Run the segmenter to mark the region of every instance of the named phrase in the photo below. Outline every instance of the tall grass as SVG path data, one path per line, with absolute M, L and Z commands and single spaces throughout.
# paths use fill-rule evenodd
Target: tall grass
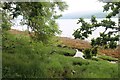
M 76 58 L 72 57 L 75 53 L 75 50 L 69 48 L 65 48 L 59 47 L 52 45 L 46 45 L 41 42 L 36 42 L 31 40 L 28 36 L 18 35 L 12 35 L 7 33 L 7 34 L 4 35 L 3 40 L 3 55 L 2 53 L 3 59 L 3 66 L 2 64 L 3 69 L 2 73 L 3 78 L 113 78 L 118 77 L 118 69 L 117 71 L 118 66 L 117 64 L 113 64 L 106 62 L 103 60 L 97 60 L 99 61 L 91 60 L 84 59 L 86 60 L 84 60 L 80 58 Z M 65 55 L 68 54 L 67 56 Z

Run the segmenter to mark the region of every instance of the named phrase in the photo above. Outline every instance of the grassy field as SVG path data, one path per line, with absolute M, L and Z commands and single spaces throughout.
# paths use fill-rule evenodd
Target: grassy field
M 2 62 L 3 60 L 2 67 L 3 67 L 2 74 L 3 78 L 118 78 L 118 65 L 117 63 L 113 64 L 108 62 L 110 60 L 117 60 L 116 58 L 112 58 L 112 57 L 109 58 L 101 55 L 99 58 L 95 59 L 88 59 L 74 58 L 73 55 L 75 55 L 75 50 L 69 47 L 59 47 L 54 45 L 46 45 L 41 42 L 36 42 L 30 39 L 29 36 L 28 36 L 21 34 L 15 34 L 8 32 L 4 34 L 2 44 L 3 51 L 2 56 Z

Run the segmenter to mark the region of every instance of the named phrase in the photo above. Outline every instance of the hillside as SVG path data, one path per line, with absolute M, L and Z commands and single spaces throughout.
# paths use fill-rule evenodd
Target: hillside
M 60 39 L 62 42 L 62 44 L 66 45 L 66 46 L 79 49 L 84 49 L 92 47 L 91 46 L 89 42 L 77 39 L 73 39 L 65 37 L 60 37 Z M 115 48 L 117 49 L 99 49 L 99 53 L 102 54 L 103 54 L 117 58 L 118 58 L 119 54 L 119 48 Z
M 65 14 L 59 19 L 77 19 L 81 18 L 90 19 L 92 15 L 96 16 L 96 18 L 106 18 L 104 17 L 108 14 L 105 12 L 97 11 L 99 12 L 76 12 Z M 118 14 L 117 16 L 113 17 L 114 18 L 118 18 Z
M 89 48 L 90 46 L 88 47 L 89 43 L 85 41 L 81 41 L 77 40 L 77 43 L 76 43 L 76 40 L 67 38 L 59 37 L 59 41 L 61 41 L 63 46 L 64 47 L 60 47 L 59 43 L 57 46 L 54 44 L 51 45 L 47 44 L 47 45 L 37 41 L 31 40 L 27 33 L 28 32 L 24 32 L 15 30 L 11 30 L 4 33 L 2 40 L 2 77 L 5 78 L 48 78 L 60 78 L 57 80 L 62 80 L 61 78 L 65 79 L 68 78 L 118 78 L 118 60 L 117 58 L 113 58 L 109 56 L 102 55 L 98 55 L 98 58 L 86 59 L 72 57 L 76 54 L 76 52 L 74 48 L 73 50 L 74 46 L 75 46 L 80 43 L 76 48 L 80 46 L 81 46 L 81 48 Z M 67 47 L 64 43 L 63 45 L 64 40 L 65 42 L 69 42 L 66 44 L 70 44 L 70 43 L 75 44 L 73 47 Z M 87 44 L 86 45 L 86 46 L 83 45 Z M 75 43 L 71 43 L 74 42 L 75 42 Z M 115 63 L 110 63 L 113 62 Z
M 82 40 L 77 39 L 73 39 L 66 37 L 59 37 L 58 40 L 60 40 L 61 44 L 71 48 L 84 49 L 92 47 L 91 46 L 89 42 Z M 99 53 L 102 54 L 103 54 L 117 58 L 118 58 L 119 54 L 118 56 L 119 52 L 119 48 L 115 48 L 117 49 L 99 49 Z M 26 32 L 23 33 L 23 31 L 19 31 L 14 29 L 12 29 L 9 31 L 13 34 L 19 34 L 28 35 L 28 33 Z

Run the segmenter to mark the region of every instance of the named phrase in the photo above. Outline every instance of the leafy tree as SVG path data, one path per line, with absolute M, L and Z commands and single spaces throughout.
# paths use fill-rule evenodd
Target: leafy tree
M 66 8 L 67 10 L 67 6 L 65 2 L 54 2 L 50 1 L 48 2 L 4 2 L 4 6 L 2 7 L 5 12 L 6 9 L 9 13 L 9 15 L 13 17 L 13 19 L 19 16 L 20 15 L 24 16 L 23 17 L 23 18 L 22 22 L 28 26 L 28 31 L 30 27 L 31 28 L 33 35 L 32 33 L 32 37 L 34 37 L 34 39 L 39 40 L 44 42 L 48 42 L 49 39 L 56 34 L 59 34 L 60 32 L 60 30 L 59 30 L 57 25 L 55 21 L 55 19 L 57 19 L 62 15 L 57 13 L 59 11 L 61 12 L 65 10 Z M 30 31 L 29 33 L 31 34 Z
M 109 13 L 109 14 L 105 16 L 107 17 L 100 22 L 98 22 L 95 16 L 92 16 L 91 19 L 91 23 L 85 22 L 83 18 L 79 18 L 78 23 L 76 24 L 81 24 L 80 28 L 76 30 L 73 34 L 75 38 L 84 39 L 89 37 L 89 35 L 91 35 L 93 31 L 94 31 L 98 28 L 100 27 L 104 27 L 105 29 L 104 31 L 100 33 L 100 37 L 97 37 L 95 40 L 94 37 L 91 41 L 91 45 L 94 47 L 95 46 L 104 46 L 104 48 L 116 48 L 117 46 L 117 42 L 119 41 L 119 37 L 118 32 L 120 31 L 120 27 L 117 26 L 115 22 L 111 20 L 112 17 L 117 15 L 119 13 L 120 7 L 120 2 L 110 2 L 112 3 L 108 2 L 110 3 L 106 3 L 106 6 L 105 4 L 103 8 L 105 9 L 102 11 L 108 11 Z M 112 29 L 112 31 L 109 31 L 109 29 Z
M 104 31 L 100 33 L 100 37 L 97 37 L 95 40 L 94 37 L 91 41 L 92 48 L 90 49 L 86 49 L 84 50 L 85 58 L 90 59 L 93 57 L 91 56 L 96 56 L 97 52 L 98 45 L 99 47 L 103 47 L 104 45 L 104 48 L 112 48 L 112 49 L 117 47 L 117 43 L 119 40 L 119 36 L 118 32 L 120 31 L 120 27 L 116 25 L 116 23 L 110 19 L 112 18 L 112 17 L 117 15 L 119 13 L 120 9 L 120 2 L 112 2 L 110 3 L 111 2 L 107 3 L 106 2 L 106 6 L 105 4 L 103 8 L 105 9 L 102 11 L 108 11 L 109 13 L 109 14 L 105 16 L 107 17 L 100 22 L 98 22 L 95 16 L 92 16 L 91 19 L 91 23 L 85 22 L 85 21 L 83 18 L 79 18 L 79 19 L 77 24 L 81 24 L 80 28 L 76 30 L 73 34 L 75 38 L 84 39 L 90 37 L 88 36 L 93 34 L 91 33 L 96 30 L 96 29 L 100 27 L 104 27 L 105 29 Z M 112 29 L 112 31 L 109 31 L 109 29 Z M 118 24 L 119 26 L 119 23 Z
M 0 18 L 2 21 L 0 23 L 0 27 L 1 25 L 0 29 L 4 31 L 7 30 L 9 30 L 12 24 L 10 22 L 10 17 L 8 15 L 7 13 L 6 15 L 7 11 L 3 11 L 1 7 L 3 7 L 3 5 L 4 4 L 0 3 Z

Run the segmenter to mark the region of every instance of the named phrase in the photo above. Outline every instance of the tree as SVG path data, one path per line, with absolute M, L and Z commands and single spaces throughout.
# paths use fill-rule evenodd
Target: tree
M 23 17 L 23 18 L 22 22 L 28 26 L 28 31 L 30 27 L 32 31 L 34 36 L 31 37 L 34 37 L 35 40 L 38 40 L 44 42 L 48 42 L 49 39 L 56 34 L 59 34 L 60 32 L 57 25 L 55 21 L 55 19 L 58 19 L 61 15 L 62 14 L 58 14 L 57 11 L 61 11 L 61 12 L 65 10 L 67 7 L 66 3 L 64 2 L 54 2 L 50 1 L 52 2 L 48 1 L 50 2 L 4 2 L 4 6 L 2 7 L 4 11 L 8 11 L 10 16 L 14 17 L 13 18 L 13 19 L 19 16 L 20 15 L 24 16 Z M 57 9 L 59 10 L 56 10 Z
M 109 11 L 109 13 L 106 17 L 105 19 L 104 19 L 100 22 L 98 22 L 95 16 L 92 16 L 91 19 L 91 23 L 85 22 L 83 18 L 79 18 L 78 23 L 76 24 L 80 24 L 80 22 L 82 26 L 80 26 L 80 28 L 76 30 L 73 34 L 75 38 L 84 39 L 89 37 L 89 35 L 91 35 L 93 31 L 94 31 L 101 26 L 102 27 L 106 28 L 105 29 L 104 31 L 100 33 L 100 37 L 95 38 L 97 39 L 92 38 L 94 39 L 91 39 L 91 43 L 92 47 L 91 49 L 87 49 L 84 51 L 85 55 L 85 58 L 89 59 L 93 57 L 91 56 L 96 56 L 97 52 L 97 49 L 98 47 L 111 48 L 113 49 L 117 47 L 117 42 L 119 41 L 119 37 L 120 37 L 118 33 L 120 31 L 120 27 L 116 25 L 116 23 L 110 19 L 112 18 L 112 17 L 117 15 L 119 13 L 120 9 L 120 2 L 109 2 L 105 5 L 104 6 L 103 8 L 105 9 L 102 11 Z M 112 31 L 109 31 L 109 29 L 112 29 Z M 119 26 L 119 23 L 118 24 Z
M 117 43 L 119 40 L 119 36 L 118 32 L 120 31 L 120 27 L 117 26 L 115 22 L 111 20 L 112 17 L 117 15 L 119 13 L 120 7 L 120 2 L 110 2 L 112 3 L 108 2 L 110 3 L 106 3 L 106 6 L 105 4 L 103 8 L 105 9 L 102 11 L 109 11 L 109 13 L 106 17 L 105 19 L 104 19 L 100 22 L 98 22 L 95 16 L 92 16 L 91 19 L 91 23 L 85 22 L 83 18 L 81 18 L 79 19 L 77 24 L 80 24 L 81 22 L 82 26 L 80 26 L 80 28 L 76 30 L 73 34 L 75 38 L 84 39 L 89 37 L 89 35 L 91 35 L 93 31 L 94 31 L 101 26 L 102 27 L 106 28 L 105 29 L 104 31 L 100 33 L 100 37 L 97 37 L 95 40 L 94 37 L 91 41 L 91 45 L 94 47 L 99 46 L 104 46 L 104 48 L 115 48 L 117 47 Z M 112 31 L 109 31 L 109 29 L 112 29 Z
M 7 13 L 6 15 L 7 11 L 3 11 L 1 7 L 3 7 L 3 5 L 4 4 L 0 3 L 0 18 L 1 20 L 0 25 L 1 25 L 0 29 L 4 31 L 7 30 L 9 30 L 11 25 L 12 25 L 10 22 L 10 17 L 8 15 Z

